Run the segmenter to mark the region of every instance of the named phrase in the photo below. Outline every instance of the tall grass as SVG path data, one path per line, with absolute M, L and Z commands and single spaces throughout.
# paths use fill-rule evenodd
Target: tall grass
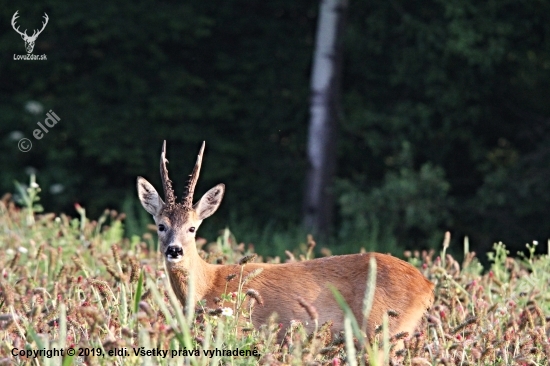
M 363 326 L 373 300 L 368 291 L 365 298 L 364 319 L 355 319 L 341 298 L 340 302 L 346 316 L 344 333 L 332 334 L 330 323 L 320 324 L 314 333 L 307 335 L 299 319 L 292 323 L 282 343 L 277 343 L 277 334 L 283 331 L 275 318 L 257 329 L 247 319 L 251 312 L 244 299 L 254 297 L 254 293 L 219 294 L 233 307 L 208 309 L 200 303 L 183 306 L 177 301 L 168 283 L 161 256 L 155 251 L 150 232 L 127 240 L 123 235 L 123 214 L 107 210 L 98 220 L 88 220 L 84 208 L 77 206 L 78 218 L 39 213 L 35 211 L 39 188 L 35 185 L 27 187 L 21 186 L 20 198 L 25 204 L 20 208 L 6 195 L 0 202 L 0 365 L 142 365 L 254 365 L 258 364 L 357 365 L 376 364 L 380 353 L 393 365 L 547 365 L 550 360 L 549 328 L 550 298 L 547 287 L 550 282 L 550 256 L 534 256 L 534 243 L 528 246 L 528 255 L 516 259 L 510 258 L 503 243 L 496 244 L 490 256 L 491 265 L 485 273 L 473 253 L 467 251 L 462 264 L 446 253 L 423 252 L 407 253 L 408 259 L 436 284 L 434 304 L 414 334 L 388 334 L 387 321 L 378 326 L 374 338 L 367 342 Z M 202 254 L 208 262 L 237 262 L 253 250 L 242 244 L 226 229 L 216 242 L 203 246 L 212 252 Z M 75 356 L 12 356 L 13 350 L 44 351 L 70 347 L 76 350 Z M 239 356 L 210 353 L 214 349 L 256 351 L 260 356 Z M 278 260 L 305 260 L 314 245 L 311 238 L 303 240 L 302 257 Z M 168 355 L 141 355 L 157 349 L 168 351 Z M 365 279 L 372 287 L 375 275 L 365 273 Z M 309 309 L 311 320 L 323 309 Z M 301 243 L 295 241 L 284 245 L 285 250 Z

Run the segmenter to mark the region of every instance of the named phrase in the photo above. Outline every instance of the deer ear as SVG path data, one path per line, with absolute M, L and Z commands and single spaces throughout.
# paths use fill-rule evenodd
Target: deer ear
M 145 179 L 141 177 L 137 177 L 137 185 L 138 195 L 142 205 L 147 212 L 153 216 L 157 216 L 163 208 L 164 203 L 153 186 Z
M 203 195 L 203 196 L 193 207 L 197 214 L 200 221 L 212 215 L 218 208 L 222 200 L 224 194 L 225 188 L 224 184 L 218 184 Z

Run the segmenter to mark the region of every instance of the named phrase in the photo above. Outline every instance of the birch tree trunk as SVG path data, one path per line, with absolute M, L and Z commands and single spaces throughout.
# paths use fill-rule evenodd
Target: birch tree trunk
M 330 190 L 336 163 L 336 140 L 337 124 L 340 110 L 339 106 L 342 57 L 342 46 L 341 41 L 348 4 L 348 0 L 321 0 L 316 36 L 311 82 L 310 120 L 308 135 L 308 153 L 309 168 L 307 176 L 304 204 L 304 223 L 306 228 L 312 232 L 322 236 L 328 233 L 332 225 L 332 215 L 334 200 Z

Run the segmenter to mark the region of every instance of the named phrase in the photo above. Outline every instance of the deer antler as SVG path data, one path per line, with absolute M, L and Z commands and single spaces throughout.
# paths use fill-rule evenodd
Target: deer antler
M 16 20 L 19 16 L 18 15 L 18 11 L 16 11 L 13 16 L 12 19 L 11 24 L 13 28 L 16 32 L 22 36 L 28 37 L 26 33 L 26 29 L 25 28 L 25 32 L 23 32 L 19 31 L 19 27 L 18 25 L 16 29 Z
M 46 13 L 44 14 L 45 22 L 42 22 L 42 29 L 38 31 L 39 30 L 34 30 L 32 36 L 29 37 L 26 33 L 27 29 L 26 28 L 24 32 L 19 31 L 19 26 L 16 27 L 16 20 L 19 16 L 17 10 L 13 15 L 11 23 L 13 28 L 17 33 L 26 38 L 32 39 L 38 37 L 38 36 L 45 28 L 48 23 L 49 19 L 49 18 Z
M 186 187 L 186 191 L 184 193 L 183 199 L 183 203 L 184 207 L 191 208 L 193 205 L 193 197 L 194 191 L 199 175 L 201 167 L 202 162 L 202 158 L 205 146 L 205 142 L 203 141 L 202 145 L 197 158 L 196 164 L 192 172 L 189 177 Z
M 49 18 L 45 12 L 45 15 L 43 17 L 45 18 L 45 22 L 42 22 L 43 26 L 41 30 L 37 32 L 37 30 L 34 30 L 33 35 L 32 34 L 31 38 L 36 37 L 43 31 L 48 23 L 49 19 Z
M 160 161 L 160 168 L 161 178 L 165 195 L 165 199 L 167 206 L 171 206 L 175 204 L 175 199 L 174 192 L 172 188 L 172 183 L 168 176 L 168 172 L 165 164 L 169 161 L 166 158 L 166 142 L 164 139 L 162 150 Z

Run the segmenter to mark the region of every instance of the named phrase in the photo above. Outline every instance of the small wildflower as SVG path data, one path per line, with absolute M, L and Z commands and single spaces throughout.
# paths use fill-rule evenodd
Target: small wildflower
M 16 265 L 20 258 L 20 252 L 16 252 L 14 256 L 10 262 L 10 263 L 9 267 L 13 269 Z
M 263 272 L 263 268 L 257 268 L 251 272 L 244 278 L 242 282 L 244 286 L 246 284 Z
M 311 319 L 311 320 L 316 321 L 318 318 L 318 314 L 316 308 L 301 297 L 297 298 L 299 304 L 307 313 Z
M 254 260 L 255 259 L 257 255 L 256 254 L 253 254 L 245 256 L 239 260 L 239 265 L 243 265 Z
M 111 247 L 111 252 L 112 252 L 115 263 L 120 263 L 120 256 L 119 252 L 120 250 L 118 246 L 119 245 L 113 244 Z
M 504 307 L 501 307 L 497 308 L 497 310 L 496 315 L 498 316 L 502 316 L 506 315 L 507 311 L 508 310 Z
M 298 320 L 292 319 L 291 319 L 289 323 L 291 329 L 295 329 L 302 325 L 302 322 Z M 282 324 L 279 324 L 280 328 L 282 328 Z
M 248 291 L 247 289 L 246 295 L 250 297 L 256 301 L 259 305 L 263 305 L 263 300 L 261 296 L 258 291 L 253 289 L 249 289 Z
M 308 248 L 312 248 L 316 246 L 316 243 L 312 235 L 310 234 L 307 235 L 307 240 Z
M 222 314 L 223 312 L 223 308 L 219 307 L 215 309 L 212 309 L 208 310 L 208 314 L 212 316 L 216 316 Z
M 0 290 L 2 290 L 2 294 L 4 303 L 5 306 L 9 307 L 13 306 L 15 297 L 15 291 L 11 285 L 6 282 L 2 281 L 1 283 L 0 281 Z
M 308 249 L 306 257 L 308 259 L 310 259 L 312 255 L 314 249 L 316 245 L 316 243 L 314 240 L 312 235 L 310 234 L 308 234 L 307 239 L 307 243 Z
M 390 309 L 387 312 L 388 316 L 391 317 L 398 317 L 399 315 L 399 314 L 396 310 Z
M 144 265 L 143 268 L 146 273 L 150 274 L 154 273 L 153 272 L 152 268 L 148 265 Z
M 222 308 L 221 316 L 222 315 L 228 317 L 232 317 L 233 315 L 233 311 L 232 309 L 228 307 L 226 307 Z
M 391 337 L 390 341 L 394 341 L 403 339 L 409 337 L 409 332 L 403 331 L 405 332 L 400 332 Z
M 28 249 L 24 247 L 19 247 L 18 250 L 20 253 L 28 253 Z
M 132 257 L 130 259 L 130 283 L 136 283 L 139 279 L 141 273 L 141 269 L 139 261 L 136 258 Z
M 470 317 L 453 329 L 451 331 L 452 334 L 455 334 L 462 330 L 468 326 L 472 324 L 474 324 L 479 320 L 475 317 Z

